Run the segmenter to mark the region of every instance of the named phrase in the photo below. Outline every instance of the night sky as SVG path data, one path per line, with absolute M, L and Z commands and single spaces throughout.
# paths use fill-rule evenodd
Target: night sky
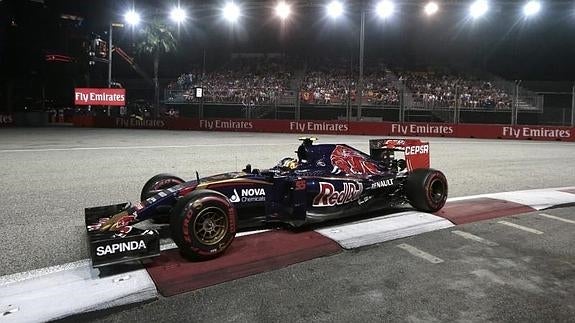
M 490 10 L 484 18 L 474 21 L 468 18 L 467 12 L 470 1 L 438 1 L 442 6 L 438 15 L 430 18 L 422 14 L 423 1 L 398 1 L 397 13 L 390 20 L 382 21 L 372 12 L 367 12 L 366 27 L 366 61 L 382 58 L 392 66 L 414 68 L 426 66 L 467 66 L 491 72 L 509 79 L 571 81 L 575 78 L 575 3 L 571 1 L 544 1 L 544 10 L 539 16 L 526 20 L 520 14 L 522 1 L 492 1 Z M 344 17 L 335 21 L 328 19 L 322 6 L 327 1 L 296 1 L 295 14 L 284 26 L 271 13 L 276 1 L 243 1 L 244 17 L 232 28 L 222 19 L 219 11 L 224 1 L 182 1 L 180 6 L 188 8 L 190 19 L 175 34 L 179 41 L 179 50 L 162 58 L 159 71 L 162 78 L 172 78 L 201 65 L 205 50 L 208 69 L 217 66 L 233 52 L 252 52 L 285 53 L 293 57 L 308 58 L 345 58 L 357 63 L 360 13 L 359 8 L 360 1 L 345 1 L 347 10 Z M 121 22 L 123 13 L 132 5 L 145 16 L 158 15 L 167 16 L 169 9 L 178 1 L 137 1 L 115 0 L 81 1 L 77 0 L 1 0 L 0 5 L 0 59 L 3 88 L 11 79 L 18 88 L 25 86 L 33 88 L 57 74 L 75 85 L 85 82 L 87 65 L 85 45 L 95 33 L 106 39 L 109 22 Z M 132 56 L 138 32 L 129 28 L 119 28 L 113 32 L 116 43 Z M 59 53 L 73 57 L 74 64 L 47 64 L 43 61 L 45 53 Z M 113 65 L 116 78 L 139 78 L 134 72 L 120 61 Z M 97 66 L 91 71 L 92 83 L 103 79 L 105 66 Z M 145 69 L 151 72 L 151 61 L 145 57 L 136 57 L 137 62 Z M 62 19 L 61 13 L 83 17 L 81 22 Z M 367 8 L 373 7 L 374 2 L 364 1 Z

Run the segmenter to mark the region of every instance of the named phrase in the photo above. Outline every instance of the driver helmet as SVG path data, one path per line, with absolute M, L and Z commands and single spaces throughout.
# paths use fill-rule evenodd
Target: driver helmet
M 289 170 L 293 170 L 297 168 L 298 167 L 298 163 L 296 159 L 295 158 L 287 157 L 280 161 L 279 166 L 283 169 Z

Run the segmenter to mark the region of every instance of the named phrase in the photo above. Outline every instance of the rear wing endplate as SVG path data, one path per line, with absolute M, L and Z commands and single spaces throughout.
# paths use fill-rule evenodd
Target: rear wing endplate
M 407 166 L 407 170 L 410 171 L 421 168 L 430 168 L 429 146 L 429 142 L 424 142 L 418 139 L 369 139 L 370 153 L 371 157 L 377 160 L 382 160 L 382 155 L 397 151 L 405 153 L 405 159 Z

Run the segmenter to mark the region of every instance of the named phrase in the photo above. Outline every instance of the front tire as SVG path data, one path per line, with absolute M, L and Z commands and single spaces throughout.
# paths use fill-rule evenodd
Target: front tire
M 224 253 L 234 239 L 237 228 L 237 218 L 236 209 L 226 196 L 218 192 L 210 190 L 203 189 L 191 193 L 182 198 L 176 205 L 170 216 L 170 227 L 172 238 L 179 248 L 182 255 L 192 260 L 204 260 L 217 257 Z
M 181 184 L 185 182 L 184 180 L 176 176 L 169 174 L 158 174 L 149 179 L 145 184 L 142 189 L 140 197 L 140 200 L 143 201 L 150 197 L 155 195 L 163 190 L 167 189 L 174 186 Z
M 411 205 L 417 210 L 425 212 L 437 212 L 445 205 L 448 193 L 448 184 L 445 175 L 440 171 L 433 169 L 417 169 L 410 173 L 406 181 L 406 194 Z

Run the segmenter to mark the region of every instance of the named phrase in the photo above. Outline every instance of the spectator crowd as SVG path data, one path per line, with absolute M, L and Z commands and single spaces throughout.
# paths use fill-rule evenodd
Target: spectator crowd
M 292 77 L 290 71 L 286 69 L 278 62 L 272 61 L 260 62 L 250 59 L 238 59 L 228 66 L 209 73 L 194 73 L 184 74 L 168 86 L 168 101 L 183 101 L 192 102 L 197 100 L 193 90 L 197 87 L 202 87 L 204 102 L 213 103 L 238 104 L 254 106 L 273 103 L 289 89 L 289 83 Z
M 299 92 L 299 100 L 304 105 L 339 105 L 356 104 L 358 99 L 358 82 L 357 71 L 353 71 L 348 64 L 340 64 L 328 62 L 317 62 L 304 68 L 271 59 L 234 59 L 226 66 L 207 73 L 195 72 L 183 74 L 167 87 L 167 102 L 196 102 L 195 87 L 203 88 L 203 100 L 208 103 L 239 104 L 246 106 L 254 106 L 275 104 L 282 96 Z M 374 64 L 366 67 L 363 84 L 362 104 L 369 106 L 399 106 L 401 94 L 412 98 L 410 102 L 417 106 L 428 108 L 442 108 L 459 106 L 464 108 L 508 109 L 512 104 L 512 97 L 504 91 L 494 86 L 490 82 L 462 74 L 433 71 L 412 71 L 400 70 L 393 72 L 382 66 Z
M 468 76 L 430 71 L 426 72 L 401 71 L 397 73 L 402 81 L 410 92 L 414 99 L 424 107 L 432 108 L 435 107 L 455 107 L 457 97 L 459 97 L 459 106 L 465 108 L 511 108 L 512 101 L 512 97 L 502 90 L 494 86 L 488 81 L 481 80 Z

